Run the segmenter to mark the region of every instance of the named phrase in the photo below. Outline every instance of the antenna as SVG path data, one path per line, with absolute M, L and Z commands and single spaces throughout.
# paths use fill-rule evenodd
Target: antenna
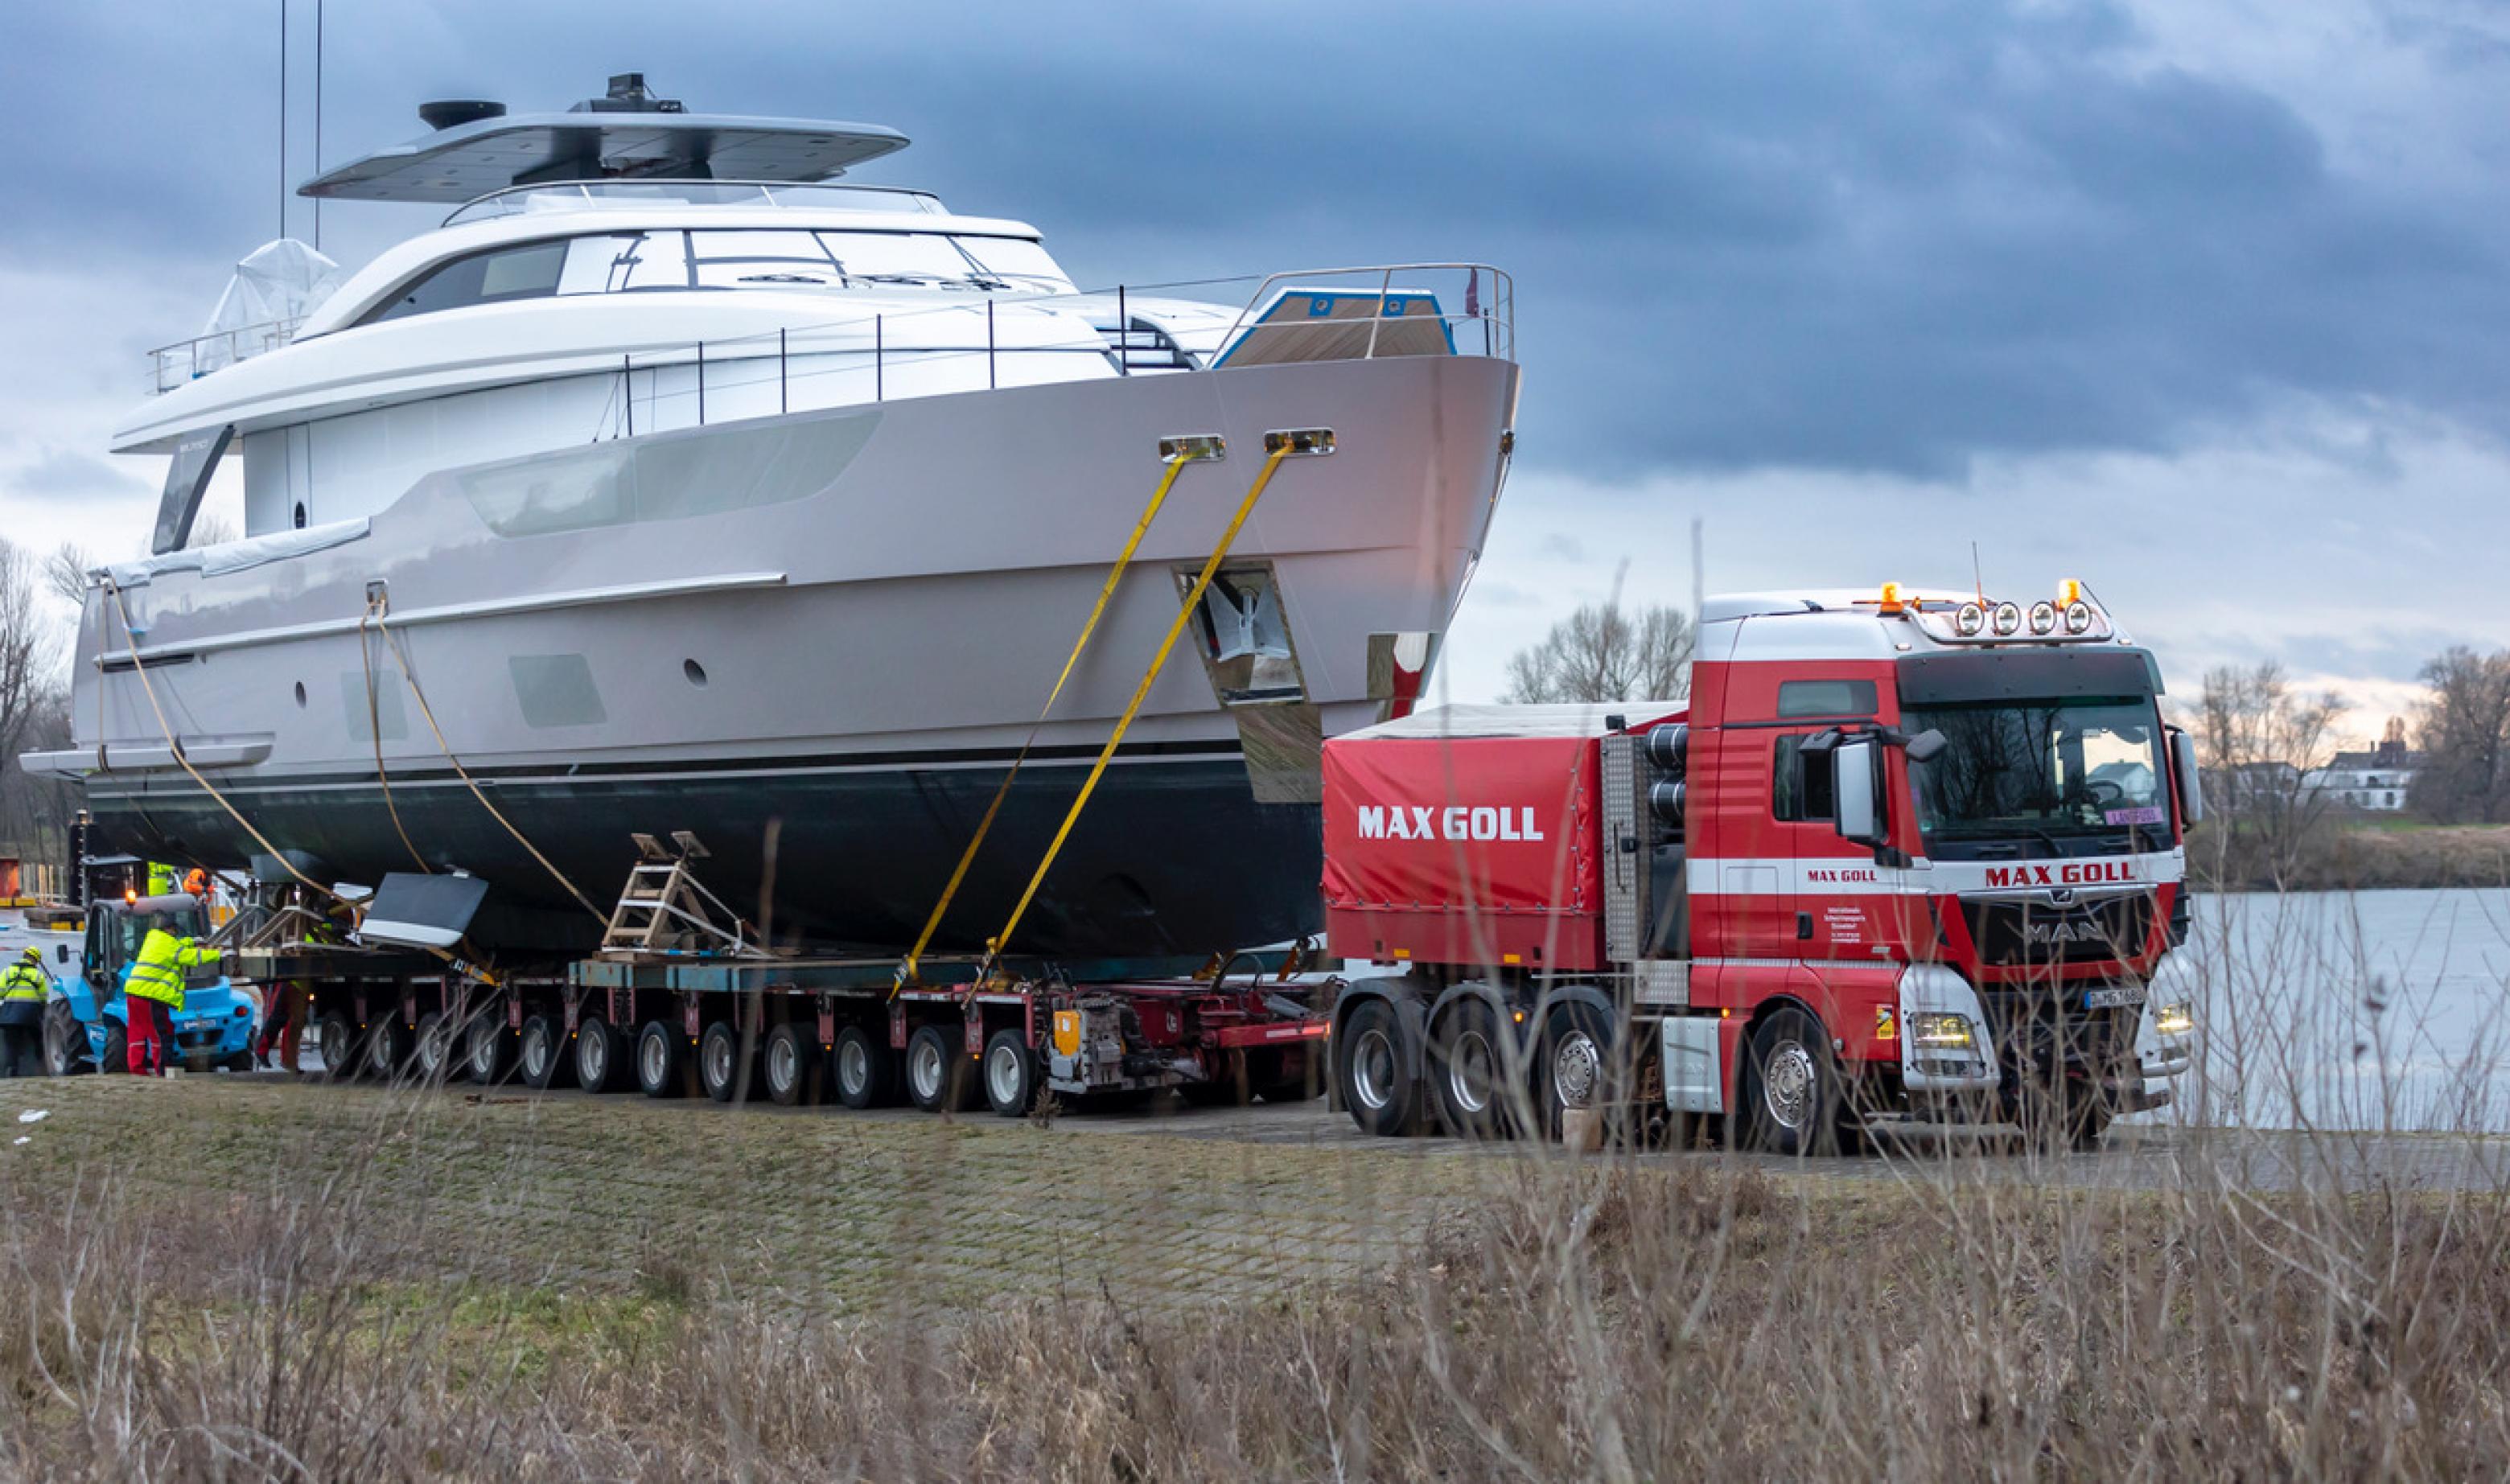
M 1973 556 L 1974 582 L 1978 600 L 1982 608 L 1986 606 L 1983 579 L 1983 569 L 1980 559 L 1978 541 L 1973 540 L 1971 544 Z

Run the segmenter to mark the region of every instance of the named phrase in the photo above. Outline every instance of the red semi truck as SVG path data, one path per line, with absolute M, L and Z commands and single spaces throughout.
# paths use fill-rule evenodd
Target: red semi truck
M 2193 993 L 2174 949 L 2187 935 L 2184 832 L 2202 811 L 2193 750 L 2159 711 L 2159 669 L 2077 583 L 2029 604 L 1935 590 L 1739 594 L 1706 602 L 1687 696 L 1664 704 L 1430 709 L 1328 742 L 1323 756 L 1329 951 L 1375 968 L 1353 975 L 1332 1009 L 1332 1071 L 1340 1100 L 1364 1130 L 1490 1136 L 1530 1121 L 1556 1127 L 1573 1109 L 1723 1119 L 1730 1138 L 1785 1152 L 1819 1151 L 1882 1123 L 2015 1121 L 2088 1145 L 2117 1113 L 2160 1105 L 2193 1054 Z

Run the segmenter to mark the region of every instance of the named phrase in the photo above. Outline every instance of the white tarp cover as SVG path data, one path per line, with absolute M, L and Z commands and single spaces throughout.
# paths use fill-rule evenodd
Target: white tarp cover
M 285 329 L 291 329 L 334 291 L 345 277 L 338 263 L 302 242 L 285 237 L 263 246 L 242 259 L 202 334 L 212 342 L 203 346 L 196 374 L 282 344 Z

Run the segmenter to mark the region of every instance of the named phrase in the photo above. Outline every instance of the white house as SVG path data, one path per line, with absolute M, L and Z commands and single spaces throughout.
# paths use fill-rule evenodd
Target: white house
M 2301 780 L 2306 795 L 2331 806 L 2376 812 L 2396 812 L 2405 809 L 2412 780 L 2423 761 L 2422 754 L 2407 747 L 2402 720 L 2392 717 L 2382 739 L 2374 748 L 2338 752 L 2326 765 L 2309 771 Z

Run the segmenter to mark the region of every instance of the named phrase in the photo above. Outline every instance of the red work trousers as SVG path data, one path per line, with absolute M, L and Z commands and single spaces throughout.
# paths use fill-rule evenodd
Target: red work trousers
M 273 987 L 255 1051 L 260 1058 L 268 1059 L 276 1046 L 280 1052 L 280 1063 L 287 1072 L 299 1071 L 299 1045 L 307 999 L 307 988 L 302 980 L 285 980 Z
M 162 1074 L 172 1051 L 174 1041 L 171 1008 L 162 1002 L 135 995 L 126 996 L 128 1063 L 131 1074 L 136 1076 L 154 1076 Z

